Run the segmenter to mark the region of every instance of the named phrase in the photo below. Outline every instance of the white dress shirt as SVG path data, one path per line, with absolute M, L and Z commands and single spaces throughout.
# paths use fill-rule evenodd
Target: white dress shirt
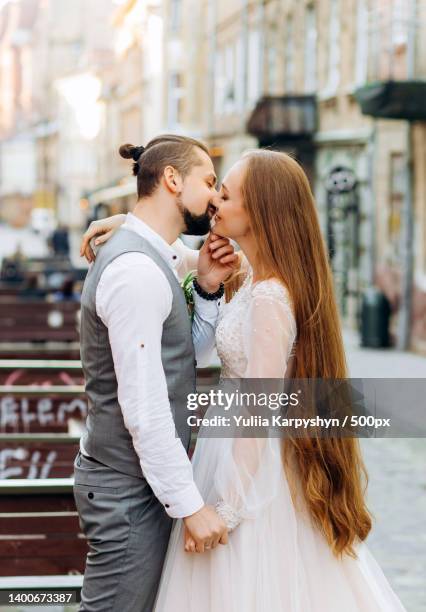
M 168 514 L 174 518 L 186 517 L 197 511 L 205 504 L 193 479 L 192 466 L 180 439 L 176 436 L 175 427 L 168 397 L 167 385 L 161 358 L 161 341 L 163 324 L 170 313 L 172 305 L 172 291 L 166 276 L 159 267 L 148 255 L 137 252 L 123 253 L 110 263 L 102 273 L 96 292 L 96 309 L 99 316 L 108 329 L 118 387 L 118 399 L 126 427 L 130 433 L 144 475 Z M 129 213 L 122 228 L 136 232 L 147 239 L 173 270 L 178 278 L 197 266 L 198 251 L 189 250 L 180 239 L 171 246 L 158 234 L 133 214 Z M 207 364 L 215 343 L 215 329 L 220 301 L 207 301 L 194 292 L 195 309 L 192 331 L 197 364 Z M 87 454 L 81 444 L 81 453 Z

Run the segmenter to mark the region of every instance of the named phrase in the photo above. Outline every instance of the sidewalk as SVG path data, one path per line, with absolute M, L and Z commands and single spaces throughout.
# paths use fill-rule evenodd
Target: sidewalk
M 408 612 L 426 612 L 426 600 L 424 580 L 426 573 L 426 529 L 425 525 L 426 507 L 426 445 L 424 439 L 385 438 L 361 439 L 361 445 L 369 477 L 367 496 L 368 506 L 374 517 L 373 529 L 366 543 Z M 359 336 L 351 330 L 344 330 L 344 338 L 350 376 L 354 378 L 426 378 L 426 357 L 390 349 L 372 349 L 359 347 Z
M 384 349 L 380 349 L 364 348 L 360 347 L 359 334 L 353 330 L 345 329 L 343 334 L 350 375 L 353 378 L 426 378 L 426 357 L 408 352 L 398 351 L 392 348 Z

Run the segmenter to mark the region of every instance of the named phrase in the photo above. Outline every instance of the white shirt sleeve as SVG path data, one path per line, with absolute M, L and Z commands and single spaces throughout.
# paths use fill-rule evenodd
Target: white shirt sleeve
M 190 271 L 197 270 L 199 253 L 199 249 L 193 249 L 189 247 L 185 244 L 181 238 L 178 238 L 172 245 L 173 249 L 179 254 L 180 258 L 180 263 L 177 268 L 177 272 L 179 280 L 183 280 Z
M 198 511 L 205 504 L 193 480 L 192 465 L 180 440 L 175 434 L 175 427 L 168 397 L 167 385 L 161 357 L 161 340 L 163 324 L 170 312 L 172 303 L 172 291 L 164 274 L 151 258 L 141 253 L 127 253 L 118 257 L 104 270 L 97 288 L 96 301 L 97 313 L 108 329 L 118 386 L 118 399 L 122 412 L 125 425 L 131 436 L 144 475 L 168 514 L 174 518 L 186 517 Z
M 219 312 L 220 304 L 223 298 L 219 300 L 210 301 L 205 299 L 200 296 L 193 289 L 194 309 L 194 315 L 192 325 L 192 334 L 197 364 L 198 367 L 209 367 L 211 360 L 213 351 L 215 347 L 215 332 Z

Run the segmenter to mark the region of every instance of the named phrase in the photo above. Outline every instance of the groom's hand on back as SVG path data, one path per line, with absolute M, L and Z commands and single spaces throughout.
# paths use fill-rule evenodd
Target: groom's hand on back
M 225 523 L 219 516 L 212 506 L 205 505 L 197 512 L 183 519 L 185 527 L 185 549 L 189 552 L 195 552 L 202 553 L 207 549 L 213 549 L 219 544 L 228 544 L 228 531 Z

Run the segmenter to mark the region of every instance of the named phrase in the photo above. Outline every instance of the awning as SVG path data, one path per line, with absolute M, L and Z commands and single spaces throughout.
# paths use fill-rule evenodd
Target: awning
M 121 185 L 117 185 L 100 189 L 91 193 L 87 198 L 89 202 L 90 206 L 94 206 L 100 203 L 104 203 L 130 195 L 136 195 L 136 186 L 135 182 L 129 182 Z
M 293 139 L 308 138 L 312 137 L 317 128 L 317 106 L 315 96 L 309 95 L 293 96 L 266 96 L 261 98 L 257 103 L 247 123 L 247 132 L 261 140 L 279 138 Z
M 413 120 L 426 120 L 426 81 L 420 81 L 408 80 L 406 81 L 386 81 L 370 83 L 357 89 L 354 96 L 360 105 L 363 114 L 381 118 Z

